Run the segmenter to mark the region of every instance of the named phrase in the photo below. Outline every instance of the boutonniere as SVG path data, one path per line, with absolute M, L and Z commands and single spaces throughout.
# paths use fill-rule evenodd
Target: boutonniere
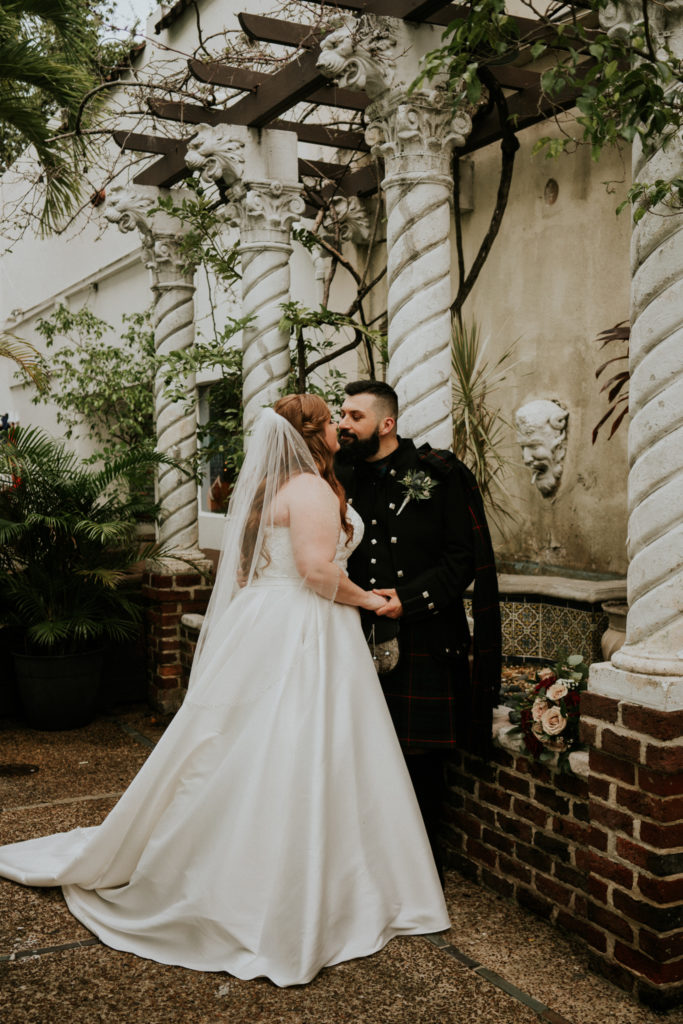
M 404 487 L 404 499 L 396 514 L 399 516 L 410 500 L 422 501 L 427 500 L 431 497 L 431 493 L 436 486 L 438 482 L 433 479 L 425 472 L 421 470 L 415 471 L 408 471 L 403 478 L 399 481 Z

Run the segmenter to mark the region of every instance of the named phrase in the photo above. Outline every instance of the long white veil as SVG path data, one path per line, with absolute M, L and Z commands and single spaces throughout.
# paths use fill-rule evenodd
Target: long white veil
M 215 663 L 216 651 L 224 639 L 223 628 L 228 610 L 237 597 L 258 578 L 259 572 L 270 560 L 268 545 L 270 539 L 277 494 L 292 478 L 303 473 L 320 476 L 312 455 L 303 438 L 288 420 L 268 407 L 259 414 L 249 440 L 246 457 L 228 505 L 216 578 L 194 657 L 187 695 L 194 695 L 196 684 L 207 672 L 218 672 L 219 666 Z M 267 625 L 264 621 L 261 625 L 263 642 L 268 644 Z M 231 702 L 226 692 L 220 702 Z M 232 663 L 236 651 L 229 656 Z

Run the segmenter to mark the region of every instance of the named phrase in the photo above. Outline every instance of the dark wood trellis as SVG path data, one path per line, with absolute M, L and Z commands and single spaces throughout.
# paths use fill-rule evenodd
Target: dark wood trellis
M 364 152 L 368 149 L 361 131 L 344 130 L 313 123 L 300 123 L 282 118 L 300 101 L 354 111 L 364 110 L 370 101 L 365 93 L 335 87 L 317 68 L 323 31 L 311 26 L 242 12 L 238 17 L 242 30 L 251 40 L 296 47 L 296 55 L 274 74 L 233 67 L 224 62 L 189 61 L 189 70 L 197 80 L 242 93 L 225 109 L 183 102 L 150 100 L 150 111 L 160 119 L 195 125 L 230 124 L 295 132 L 300 141 L 341 150 Z M 515 133 L 573 106 L 578 93 L 569 87 L 550 101 L 541 90 L 540 73 L 511 63 L 489 65 L 487 72 L 501 90 L 507 90 L 508 125 L 503 125 L 497 108 L 474 118 L 472 133 L 457 154 L 465 155 L 504 138 L 512 125 Z M 189 138 L 175 140 L 164 136 L 117 131 L 113 138 L 122 149 L 161 155 L 160 159 L 144 169 L 133 179 L 136 184 L 170 187 L 192 173 L 184 162 Z M 335 0 L 336 9 L 399 18 L 408 22 L 446 26 L 454 20 L 467 17 L 467 8 L 434 0 Z M 320 197 L 322 203 L 334 192 L 349 196 L 369 195 L 377 189 L 377 175 L 370 165 L 354 170 L 340 163 L 299 159 L 299 174 L 325 181 Z M 556 38 L 556 27 L 526 18 L 514 18 L 525 47 L 538 40 Z M 581 23 L 588 26 L 590 14 Z

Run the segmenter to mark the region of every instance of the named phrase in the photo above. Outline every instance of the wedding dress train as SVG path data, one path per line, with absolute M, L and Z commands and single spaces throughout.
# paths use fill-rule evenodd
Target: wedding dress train
M 264 975 L 280 986 L 306 983 L 323 967 L 380 950 L 393 936 L 441 931 L 449 926 L 444 900 L 415 796 L 361 629 L 357 609 L 328 602 L 304 585 L 295 568 L 288 529 L 275 527 L 269 542 L 269 561 L 255 582 L 238 594 L 216 625 L 220 639 L 182 706 L 136 778 L 101 825 L 0 847 L 0 875 L 34 886 L 61 885 L 70 911 L 107 945 L 163 963 L 210 971 L 226 971 L 244 980 Z M 342 567 L 363 526 L 350 509 L 356 537 L 348 548 L 340 541 L 336 559 Z

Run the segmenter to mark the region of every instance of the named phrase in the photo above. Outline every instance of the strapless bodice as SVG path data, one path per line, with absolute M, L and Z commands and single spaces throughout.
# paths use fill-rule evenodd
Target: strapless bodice
M 269 560 L 266 564 L 262 564 L 255 575 L 255 580 L 301 579 L 296 567 L 289 528 L 285 526 L 277 526 L 268 529 L 266 537 L 266 549 Z M 345 531 L 341 529 L 333 561 L 345 571 L 349 556 L 362 540 L 364 525 L 360 515 L 348 505 L 346 514 L 353 528 L 352 536 L 348 540 Z

